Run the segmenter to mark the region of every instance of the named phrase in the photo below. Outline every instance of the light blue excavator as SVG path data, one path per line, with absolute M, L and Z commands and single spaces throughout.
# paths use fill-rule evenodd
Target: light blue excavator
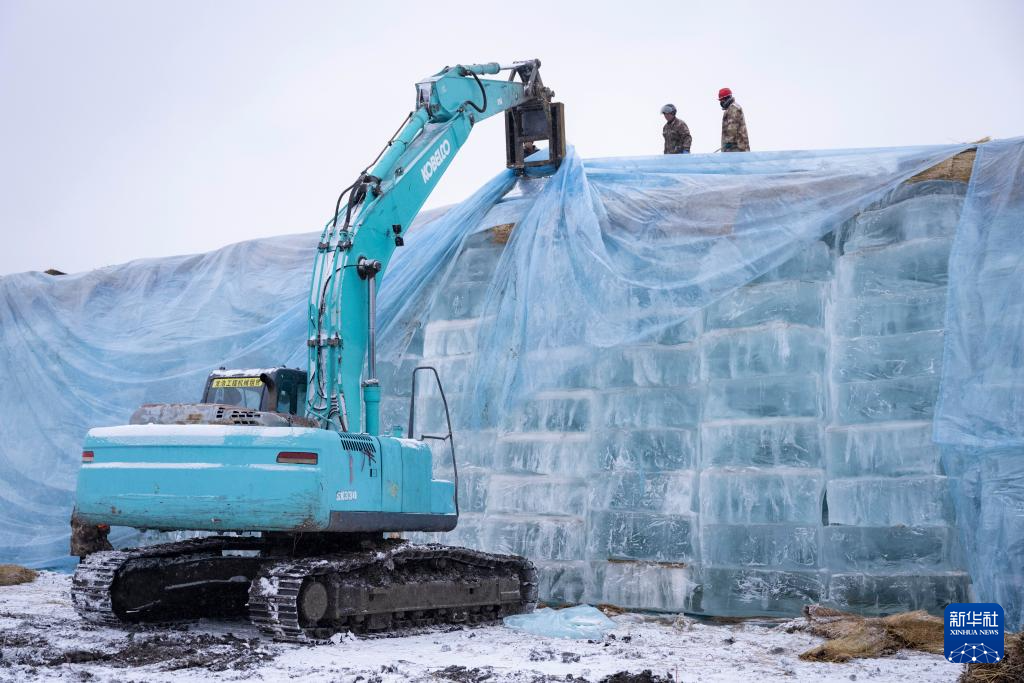
M 537 59 L 504 66 L 494 63 L 451 66 L 416 84 L 416 107 L 379 156 L 341 195 L 317 245 L 309 301 L 308 372 L 286 368 L 220 369 L 209 375 L 200 404 L 144 404 L 125 426 L 91 429 L 84 443 L 72 528 L 71 553 L 81 558 L 73 582 L 72 600 L 82 618 L 103 624 L 245 614 L 266 634 L 278 640 L 305 642 L 325 639 L 338 632 L 387 633 L 440 623 L 478 623 L 532 610 L 537 600 L 536 571 L 528 559 L 436 544 L 412 544 L 387 532 L 449 531 L 458 523 L 457 471 L 449 417 L 447 436 L 433 435 L 449 444 L 455 481 L 433 479 L 431 449 L 415 429 L 416 373 L 441 383 L 433 368 L 416 368 L 407 434 L 381 434 L 379 419 L 380 386 L 375 372 L 376 292 L 392 255 L 417 213 L 477 123 L 500 112 L 506 117 L 506 164 L 518 172 L 552 172 L 565 154 L 563 109 L 541 79 Z M 114 551 L 106 538 L 111 526 L 211 532 L 188 540 Z M 543 140 L 548 143 L 548 155 L 529 156 Z M 508 80 L 480 78 L 508 70 Z

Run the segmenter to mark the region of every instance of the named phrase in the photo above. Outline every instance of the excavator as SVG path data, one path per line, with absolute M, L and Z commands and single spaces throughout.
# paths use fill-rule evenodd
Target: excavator
M 402 532 L 450 532 L 459 521 L 458 472 L 446 401 L 447 436 L 415 434 L 416 376 L 434 380 L 444 401 L 438 372 L 429 366 L 414 369 L 408 431 L 380 433 L 380 387 L 375 365 L 377 288 L 396 248 L 403 246 L 408 227 L 478 122 L 502 112 L 506 121 L 506 165 L 521 174 L 542 175 L 555 171 L 565 155 L 563 107 L 541 80 L 539 59 L 503 65 L 491 63 L 450 66 L 416 84 L 415 107 L 375 160 L 340 195 L 316 247 L 308 309 L 308 371 L 286 368 L 220 369 L 209 374 L 200 404 L 144 404 L 124 426 L 90 429 L 84 443 L 72 524 L 71 554 L 80 558 L 73 580 L 72 599 L 78 614 L 87 621 L 114 626 L 124 623 L 246 615 L 266 636 L 283 641 L 316 643 L 340 632 L 388 635 L 435 624 L 488 622 L 535 608 L 538 576 L 529 559 L 431 543 L 415 544 L 399 537 Z M 111 526 L 148 530 L 201 532 L 184 540 L 115 551 L 107 539 Z M 448 442 L 454 481 L 434 479 L 430 438 Z M 508 71 L 508 80 L 480 78 Z M 530 154 L 545 140 L 548 154 Z

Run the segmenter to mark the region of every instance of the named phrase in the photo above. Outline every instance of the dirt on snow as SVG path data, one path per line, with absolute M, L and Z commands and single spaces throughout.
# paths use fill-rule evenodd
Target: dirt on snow
M 932 653 L 901 650 L 890 656 L 839 663 L 801 660 L 800 654 L 823 644 L 823 639 L 807 632 L 787 632 L 779 620 L 730 620 L 721 624 L 680 615 L 615 614 L 615 630 L 599 640 L 582 641 L 535 636 L 496 625 L 473 628 L 450 628 L 399 638 L 358 639 L 351 635 L 337 636 L 328 644 L 308 646 L 277 643 L 264 639 L 248 622 L 207 621 L 115 629 L 83 623 L 71 607 L 69 575 L 41 571 L 35 581 L 0 588 L 0 681 L 178 682 L 205 681 L 281 681 L 295 679 L 336 683 L 396 683 L 400 681 L 474 683 L 486 682 L 661 683 L 672 681 L 851 681 L 955 682 L 966 669 Z

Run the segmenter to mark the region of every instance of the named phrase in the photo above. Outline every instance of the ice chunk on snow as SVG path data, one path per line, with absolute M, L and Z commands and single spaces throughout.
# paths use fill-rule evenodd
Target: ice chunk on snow
M 615 628 L 615 624 L 599 610 L 589 605 L 580 605 L 558 610 L 542 608 L 532 613 L 505 617 L 504 622 L 506 627 L 545 637 L 565 638 L 587 640 L 600 640 L 607 633 Z

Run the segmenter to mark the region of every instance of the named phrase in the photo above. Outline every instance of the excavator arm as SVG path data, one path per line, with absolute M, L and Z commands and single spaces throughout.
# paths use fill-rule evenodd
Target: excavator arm
M 554 94 L 542 84 L 538 59 L 502 66 L 496 63 L 451 66 L 416 84 L 416 107 L 378 157 L 339 197 L 333 218 L 326 224 L 318 244 L 309 299 L 308 342 L 309 364 L 306 414 L 323 427 L 337 431 L 379 434 L 379 393 L 374 350 L 376 295 L 378 282 L 410 224 L 468 137 L 475 124 L 498 113 L 505 113 L 507 166 L 521 172 L 530 165 L 545 164 L 556 169 L 565 152 L 562 104 L 550 101 Z M 540 161 L 525 160 L 533 142 L 548 140 L 548 159 Z M 508 80 L 500 81 L 480 77 L 510 71 Z

